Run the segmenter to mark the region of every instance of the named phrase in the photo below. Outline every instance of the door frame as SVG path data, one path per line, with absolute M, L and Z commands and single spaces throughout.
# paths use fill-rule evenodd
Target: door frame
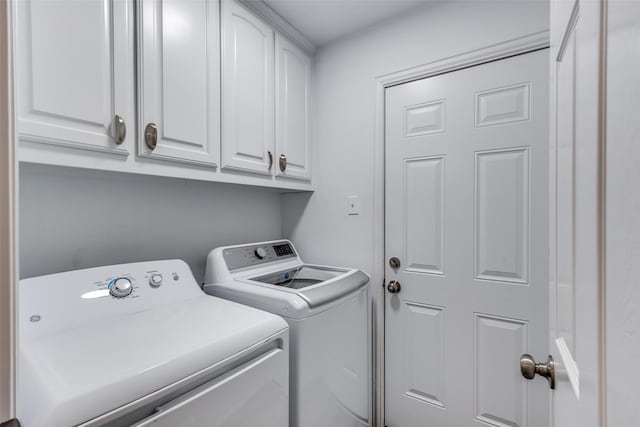
M 384 251 L 385 209 L 385 88 L 408 82 L 454 71 L 550 47 L 550 31 L 541 31 L 512 39 L 413 67 L 378 76 L 374 81 L 374 156 L 373 235 L 381 237 L 374 242 L 374 259 L 373 284 L 380 279 L 382 287 L 374 286 L 372 294 L 373 303 L 373 383 L 372 398 L 374 403 L 372 413 L 374 426 L 381 427 L 385 426 L 385 385 L 384 381 L 385 345 L 384 339 L 385 325 L 385 287 L 385 255 Z
M 15 416 L 17 335 L 17 321 L 16 314 L 17 308 L 18 260 L 18 164 L 16 152 L 15 114 L 14 85 L 14 63 L 13 59 L 14 45 L 13 29 L 14 15 L 14 2 L 10 0 L 0 0 L 0 423 Z

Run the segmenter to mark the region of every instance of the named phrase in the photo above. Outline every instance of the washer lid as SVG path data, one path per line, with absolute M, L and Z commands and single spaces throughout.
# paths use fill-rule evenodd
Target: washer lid
M 292 289 L 301 289 L 321 283 L 335 278 L 349 271 L 347 269 L 307 265 L 300 265 L 287 269 L 251 278 L 251 280 Z
M 362 270 L 303 264 L 279 271 L 249 278 L 247 280 L 269 285 L 276 289 L 293 291 L 305 300 L 311 308 L 333 301 L 353 292 L 368 283 L 369 278 Z
M 211 366 L 269 338 L 287 328 L 285 321 L 272 314 L 206 295 L 199 289 L 185 264 L 159 264 L 139 266 L 125 265 L 128 276 L 139 287 L 137 297 L 92 299 L 76 304 L 74 288 L 75 281 L 70 281 L 64 291 L 69 291 L 66 298 L 56 300 L 48 297 L 69 277 L 85 282 L 86 274 L 55 275 L 21 281 L 20 322 L 20 347 L 18 381 L 18 417 L 27 426 L 61 426 L 76 425 L 131 402 Z M 141 271 L 176 272 L 181 278 L 181 284 L 172 284 L 176 288 L 194 288 L 196 292 L 184 292 L 174 295 L 174 301 L 160 299 L 161 291 L 172 293 L 168 283 L 155 289 L 142 281 Z M 104 276 L 105 270 L 95 270 L 88 276 Z M 32 313 L 38 313 L 39 319 L 31 322 Z M 92 310 L 78 308 L 87 304 L 92 305 Z M 158 304 L 152 302 L 159 299 L 163 302 Z M 178 296 L 190 293 L 188 298 Z

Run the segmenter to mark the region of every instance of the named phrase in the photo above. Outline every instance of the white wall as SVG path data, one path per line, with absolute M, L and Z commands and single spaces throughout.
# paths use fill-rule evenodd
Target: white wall
M 196 279 L 200 282 L 204 274 L 206 256 L 211 248 L 222 245 L 281 238 L 281 195 L 276 191 L 265 189 L 178 179 L 122 174 L 28 164 L 20 164 L 20 250 L 21 278 L 95 266 L 156 259 L 182 258 L 190 265 Z
M 313 96 L 314 194 L 292 194 L 283 196 L 283 234 L 294 242 L 304 258 L 312 262 L 360 267 L 369 272 L 373 272 L 374 255 L 373 250 L 374 241 L 382 237 L 373 224 L 374 164 L 373 144 L 374 134 L 374 79 L 379 76 L 533 33 L 548 30 L 549 3 L 542 1 L 514 1 L 441 1 L 430 3 L 387 22 L 321 48 L 315 60 Z M 347 195 L 358 195 L 361 199 L 362 214 L 358 216 L 346 216 Z M 374 278 L 376 284 L 382 278 Z
M 608 21 L 607 58 L 606 147 L 605 188 L 606 207 L 605 274 L 606 356 L 606 383 L 607 425 L 613 427 L 640 426 L 640 371 L 638 367 L 640 355 L 640 194 L 637 187 L 640 182 L 640 123 L 638 116 L 640 105 L 640 1 L 613 0 L 607 3 Z

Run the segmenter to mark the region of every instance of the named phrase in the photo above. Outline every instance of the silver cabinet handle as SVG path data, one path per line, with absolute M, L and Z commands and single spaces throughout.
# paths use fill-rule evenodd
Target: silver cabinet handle
M 279 158 L 279 167 L 282 172 L 283 172 L 286 170 L 287 164 L 287 159 L 285 155 L 283 153 Z
M 270 171 L 273 165 L 273 155 L 271 151 L 268 151 L 269 162 L 268 169 Z
M 120 146 L 124 141 L 126 137 L 126 124 L 123 118 L 119 115 L 115 115 L 114 119 L 115 133 L 115 143 Z
M 155 123 L 149 123 L 145 128 L 144 136 L 145 142 L 148 148 L 152 150 L 156 149 L 157 143 L 157 127 Z
M 546 363 L 536 363 L 532 356 L 528 354 L 523 354 L 520 359 L 520 363 L 521 373 L 523 377 L 529 380 L 533 379 L 537 374 L 543 377 L 547 378 L 550 388 L 551 389 L 555 389 L 555 365 L 551 355 L 548 356 Z

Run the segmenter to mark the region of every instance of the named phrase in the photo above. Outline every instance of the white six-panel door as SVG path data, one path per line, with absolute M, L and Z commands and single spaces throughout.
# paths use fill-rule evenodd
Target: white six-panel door
M 385 340 L 386 424 L 390 427 L 436 426 L 549 426 L 548 387 L 545 381 L 528 381 L 521 377 L 518 358 L 525 352 L 544 360 L 548 351 L 548 49 L 388 88 L 386 94 L 385 258 L 399 257 L 400 268 L 386 267 L 385 277 L 401 283 L 400 293 L 386 293 L 385 317 Z
M 220 91 L 219 0 L 141 0 L 139 4 L 140 23 L 139 42 L 139 107 L 140 115 L 138 147 L 140 156 L 213 166 L 218 164 L 220 141 Z M 156 127 L 155 147 L 149 146 L 144 135 L 151 129 L 151 124 Z
M 17 12 L 16 80 L 17 84 L 17 128 L 22 139 L 56 145 L 123 155 L 129 155 L 135 139 L 133 54 L 133 35 L 132 10 L 130 1 L 89 0 L 60 2 L 21 0 L 16 2 Z M 126 128 L 126 136 L 118 141 L 116 137 L 117 115 L 121 120 L 120 133 Z
M 274 161 L 274 30 L 268 25 L 243 6 L 232 0 L 222 0 L 223 65 L 222 70 L 222 140 L 222 159 L 224 168 L 241 170 L 271 175 Z

